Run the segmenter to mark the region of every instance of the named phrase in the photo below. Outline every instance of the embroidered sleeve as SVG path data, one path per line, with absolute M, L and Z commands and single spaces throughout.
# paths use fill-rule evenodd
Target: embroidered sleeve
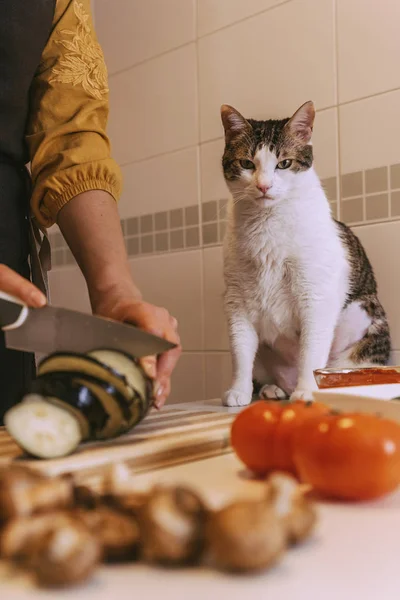
M 110 145 L 105 131 L 108 117 L 108 93 L 107 72 L 101 48 L 96 39 L 90 11 L 90 0 L 57 0 L 52 32 L 42 56 L 42 60 L 31 87 L 30 112 L 27 126 L 26 139 L 30 154 L 33 184 L 32 211 L 41 225 L 50 226 L 56 221 L 58 211 L 72 198 L 83 191 L 99 189 L 109 192 L 116 200 L 120 196 L 121 178 L 119 168 L 110 156 Z

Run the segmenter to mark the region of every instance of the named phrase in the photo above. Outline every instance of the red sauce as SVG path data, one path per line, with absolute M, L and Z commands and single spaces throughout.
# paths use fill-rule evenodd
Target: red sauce
M 400 383 L 400 370 L 393 368 L 366 368 L 348 372 L 316 373 L 317 377 L 318 385 L 320 389 L 345 387 L 360 386 L 390 384 Z

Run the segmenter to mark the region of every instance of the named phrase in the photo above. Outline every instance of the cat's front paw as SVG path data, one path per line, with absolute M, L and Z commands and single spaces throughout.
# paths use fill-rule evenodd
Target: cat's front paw
M 250 394 L 236 390 L 232 389 L 226 392 L 223 397 L 222 402 L 224 406 L 233 407 L 248 406 L 251 402 L 252 397 L 250 392 Z
M 314 399 L 313 395 L 313 391 L 309 389 L 296 389 L 292 394 L 290 398 L 291 401 L 303 400 L 304 401 L 313 401 Z
M 259 393 L 259 397 L 265 399 L 282 400 L 287 398 L 286 393 L 280 388 L 276 385 L 270 385 L 264 385 L 261 389 Z

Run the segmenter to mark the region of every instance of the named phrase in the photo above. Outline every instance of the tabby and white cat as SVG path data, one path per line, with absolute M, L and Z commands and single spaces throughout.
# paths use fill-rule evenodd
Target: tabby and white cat
M 259 121 L 245 118 L 232 107 L 225 105 L 220 109 L 225 132 L 225 149 L 222 162 L 225 179 L 232 195 L 228 210 L 228 225 L 224 247 L 225 309 L 228 322 L 233 366 L 233 382 L 223 401 L 228 406 L 246 405 L 252 400 L 253 378 L 263 385 L 262 396 L 274 398 L 311 399 L 316 386 L 313 373 L 317 368 L 366 366 L 388 363 L 390 351 L 390 335 L 386 316 L 377 296 L 377 286 L 371 265 L 359 240 L 348 227 L 332 218 L 329 204 L 313 165 L 312 133 L 315 113 L 313 102 L 306 102 L 290 119 Z

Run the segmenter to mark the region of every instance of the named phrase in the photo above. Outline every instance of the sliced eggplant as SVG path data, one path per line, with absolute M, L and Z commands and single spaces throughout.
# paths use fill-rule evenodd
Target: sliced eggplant
M 69 411 L 45 400 L 39 395 L 29 395 L 27 400 L 16 405 L 7 412 L 4 418 L 6 429 L 20 447 L 28 453 L 38 458 L 54 458 L 67 455 L 74 451 L 82 440 L 82 431 L 79 419 Z
M 124 376 L 128 384 L 134 392 L 134 397 L 140 400 L 140 417 L 136 419 L 133 416 L 130 423 L 133 426 L 146 415 L 151 405 L 153 396 L 152 383 L 146 376 L 136 360 L 132 357 L 120 351 L 105 349 L 98 349 L 87 354 L 89 356 L 107 366 L 112 370 L 119 373 Z
M 102 431 L 106 426 L 109 416 L 104 409 L 102 404 L 97 397 L 86 385 L 76 381 L 74 377 L 68 373 L 55 375 L 50 373 L 39 377 L 31 383 L 31 389 L 32 393 L 42 396 L 44 399 L 72 413 L 79 420 L 82 430 L 82 440 L 95 438 L 98 431 Z M 25 396 L 22 401 L 26 401 L 30 397 Z
M 50 373 L 54 374 L 59 373 L 78 373 L 82 376 L 86 375 L 112 385 L 117 390 L 130 402 L 134 396 L 133 390 L 127 383 L 125 377 L 106 365 L 98 361 L 94 357 L 72 353 L 55 353 L 44 359 L 40 364 L 38 370 L 38 376 Z

